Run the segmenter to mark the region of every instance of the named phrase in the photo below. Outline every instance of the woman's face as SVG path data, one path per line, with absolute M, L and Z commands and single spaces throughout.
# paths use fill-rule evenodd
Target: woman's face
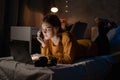
M 44 36 L 44 39 L 48 40 L 49 39 L 50 39 L 55 35 L 54 32 L 53 26 L 46 22 L 43 22 L 42 25 L 42 32 Z

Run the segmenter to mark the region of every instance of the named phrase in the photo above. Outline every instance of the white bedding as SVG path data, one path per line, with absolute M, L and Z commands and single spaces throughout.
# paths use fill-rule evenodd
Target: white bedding
M 90 59 L 79 62 L 72 64 L 58 64 L 57 66 L 49 67 L 34 67 L 34 65 L 27 64 L 14 61 L 11 57 L 5 58 L 0 58 L 0 80 L 104 80 L 105 76 L 107 76 L 107 75 L 110 71 L 112 66 L 111 62 L 109 58 L 105 56 L 105 57 Z
M 3 57 L 0 61 L 0 80 L 52 80 L 52 75 L 54 72 L 46 67 L 45 68 L 39 67 L 34 67 L 34 65 L 26 64 L 14 61 L 11 59 L 6 58 L 8 59 L 3 59 Z

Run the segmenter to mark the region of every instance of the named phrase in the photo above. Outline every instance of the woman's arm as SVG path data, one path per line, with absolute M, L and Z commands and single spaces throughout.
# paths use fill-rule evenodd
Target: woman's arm
M 54 52 L 55 52 L 54 56 L 58 59 L 58 63 L 68 64 L 73 63 L 75 55 L 75 45 L 74 47 L 73 42 L 69 34 L 64 34 L 62 37 L 62 43 L 61 41 L 62 45 L 60 46 L 61 45 L 56 46 L 52 46 L 54 47 Z M 59 50 L 62 49 L 62 51 Z

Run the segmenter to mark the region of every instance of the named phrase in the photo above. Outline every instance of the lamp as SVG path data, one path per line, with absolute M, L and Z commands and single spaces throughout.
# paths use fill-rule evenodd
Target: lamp
M 58 8 L 54 6 L 52 7 L 51 8 L 51 12 L 56 13 L 58 12 Z
M 51 2 L 52 6 L 50 10 L 52 13 L 57 13 L 58 11 L 58 9 L 55 4 L 55 0 L 52 0 L 52 4 Z

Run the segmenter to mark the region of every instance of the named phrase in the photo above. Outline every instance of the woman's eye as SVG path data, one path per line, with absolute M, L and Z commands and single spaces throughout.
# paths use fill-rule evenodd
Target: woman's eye
M 51 31 L 52 29 L 53 28 L 48 28 L 47 31 Z

